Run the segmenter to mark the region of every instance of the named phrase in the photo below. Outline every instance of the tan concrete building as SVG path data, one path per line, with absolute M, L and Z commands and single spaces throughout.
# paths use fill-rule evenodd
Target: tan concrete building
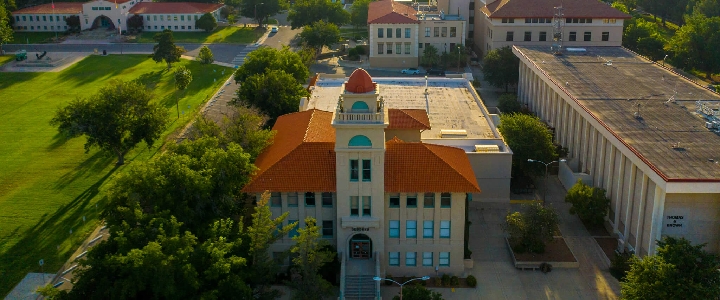
M 576 0 L 572 1 L 550 0 L 486 0 L 486 3 L 478 1 L 473 42 L 476 47 L 484 54 L 493 49 L 514 45 L 525 46 L 550 46 L 557 42 L 553 39 L 553 19 L 556 12 L 555 7 L 563 6 L 562 17 L 558 19 L 563 23 L 562 39 L 564 47 L 616 46 L 620 46 L 622 42 L 623 21 L 632 17 L 596 0 Z
M 555 130 L 555 142 L 569 149 L 568 163 L 560 166 L 560 179 L 567 188 L 578 179 L 606 190 L 611 202 L 606 224 L 619 239 L 621 248 L 631 249 L 641 256 L 654 253 L 657 240 L 666 235 L 686 238 L 695 243 L 706 243 L 709 251 L 720 252 L 720 122 L 720 96 L 621 47 L 588 47 L 565 52 L 559 56 L 553 55 L 548 47 L 536 46 L 514 46 L 513 51 L 520 59 L 519 101 L 526 105 Z

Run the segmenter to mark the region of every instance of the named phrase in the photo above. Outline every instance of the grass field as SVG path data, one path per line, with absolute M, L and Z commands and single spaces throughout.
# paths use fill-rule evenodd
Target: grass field
M 184 60 L 176 65 L 184 65 L 190 69 L 194 78 L 180 101 L 180 109 L 185 112 L 178 120 L 176 116 L 175 105 L 176 94 L 171 72 L 166 71 L 164 63 L 156 63 L 144 55 L 107 56 L 91 56 L 61 72 L 53 73 L 0 73 L 0 91 L 2 104 L 0 108 L 0 218 L 0 296 L 4 297 L 28 272 L 39 272 L 38 260 L 45 259 L 45 273 L 55 273 L 98 223 L 97 215 L 103 206 L 104 186 L 112 176 L 125 168 L 115 166 L 115 157 L 105 155 L 94 149 L 85 154 L 83 147 L 86 138 L 66 139 L 48 124 L 57 109 L 75 98 L 92 94 L 111 79 L 131 80 L 140 78 L 151 87 L 157 100 L 167 108 L 172 122 L 160 140 L 150 149 L 143 143 L 126 156 L 125 166 L 147 160 L 159 152 L 165 140 L 189 121 L 206 101 L 231 73 L 231 69 L 213 65 L 201 65 L 197 62 Z
M 351 28 L 340 28 L 340 32 L 342 37 L 348 39 L 367 39 L 368 37 L 368 28 L 366 27 L 362 27 L 357 29 Z
M 12 55 L 0 55 L 0 66 L 1 66 L 6 63 L 10 61 L 14 60 L 15 57 Z
M 229 26 L 225 27 L 220 27 L 212 32 L 182 32 L 178 31 L 172 32 L 176 43 L 229 43 L 248 44 L 253 43 L 265 32 L 261 30 L 255 30 L 255 27 L 244 27 Z M 154 35 L 158 32 L 142 32 L 134 42 L 141 43 L 156 43 L 153 39 Z
M 33 44 L 47 43 L 56 37 L 56 33 L 52 32 L 13 32 L 13 40 L 7 44 L 24 44 L 28 43 Z M 60 37 L 64 36 L 64 33 L 58 33 L 57 35 Z

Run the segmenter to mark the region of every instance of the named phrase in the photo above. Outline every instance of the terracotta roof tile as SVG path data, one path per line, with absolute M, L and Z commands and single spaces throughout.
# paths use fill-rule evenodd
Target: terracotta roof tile
M 376 87 L 372 80 L 371 76 L 362 68 L 358 68 L 352 72 L 351 76 L 350 76 L 345 84 L 345 90 L 352 93 L 367 93 L 375 90 Z
M 224 6 L 223 4 L 204 3 L 186 2 L 141 2 L 132 7 L 129 12 L 131 14 L 163 14 L 167 13 L 174 14 L 203 14 L 212 12 Z
M 385 192 L 399 193 L 404 192 L 480 192 L 475 176 L 465 152 L 461 149 L 453 147 L 422 143 L 410 143 L 401 141 L 396 137 L 386 143 L 385 162 Z
M 83 10 L 83 2 L 54 2 L 55 7 L 54 12 L 51 3 L 34 6 L 21 9 L 13 12 L 13 14 L 73 14 L 81 14 Z
M 524 18 L 535 17 L 552 18 L 555 12 L 554 7 L 562 5 L 564 8 L 564 18 L 601 18 L 630 19 L 631 16 L 619 11 L 604 3 L 597 0 L 498 0 L 481 8 L 482 12 L 492 18 Z
M 389 125 L 386 129 L 410 129 L 427 130 L 431 128 L 428 116 L 424 109 L 388 109 L 389 117 Z
M 383 0 L 379 1 L 371 2 L 369 6 L 367 24 L 398 24 L 419 23 L 416 16 L 416 12 L 412 7 L 389 0 Z

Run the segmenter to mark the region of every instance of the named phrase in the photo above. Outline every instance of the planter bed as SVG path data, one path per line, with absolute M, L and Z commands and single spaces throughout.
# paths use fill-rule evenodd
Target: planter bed
M 440 283 L 438 278 L 438 284 L 436 284 L 436 278 L 440 277 L 431 276 L 431 278 L 426 281 L 418 280 L 412 282 L 407 285 L 417 284 L 421 286 L 423 281 L 426 284 L 423 286 L 430 288 L 474 288 L 467 285 L 466 278 L 459 278 L 459 285 L 452 285 L 444 286 Z M 396 281 L 401 283 L 416 277 L 393 277 L 392 279 Z M 392 286 L 398 286 L 393 283 Z M 381 283 L 384 284 L 386 283 Z
M 512 257 L 514 266 L 519 269 L 539 269 L 542 263 L 548 263 L 554 268 L 578 268 L 579 264 L 574 255 L 567 245 L 562 237 L 556 237 L 553 241 L 547 244 L 545 249 L 545 253 L 540 254 L 524 253 L 515 253 L 510 245 L 509 240 L 506 238 L 505 240 Z
M 595 237 L 594 239 L 602 249 L 608 260 L 609 263 L 613 258 L 615 254 L 615 251 L 618 247 L 618 241 L 616 238 L 610 237 Z

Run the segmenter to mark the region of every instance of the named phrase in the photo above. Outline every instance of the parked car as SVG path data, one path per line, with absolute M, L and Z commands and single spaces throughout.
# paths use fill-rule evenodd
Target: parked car
M 274 26 L 271 28 L 271 33 L 277 33 L 278 31 L 278 27 Z
M 430 75 L 445 76 L 445 70 L 439 69 L 429 69 L 426 71 L 426 75 Z
M 409 69 L 404 69 L 400 72 L 403 74 L 420 74 L 420 71 L 418 69 L 414 68 L 407 68 Z

